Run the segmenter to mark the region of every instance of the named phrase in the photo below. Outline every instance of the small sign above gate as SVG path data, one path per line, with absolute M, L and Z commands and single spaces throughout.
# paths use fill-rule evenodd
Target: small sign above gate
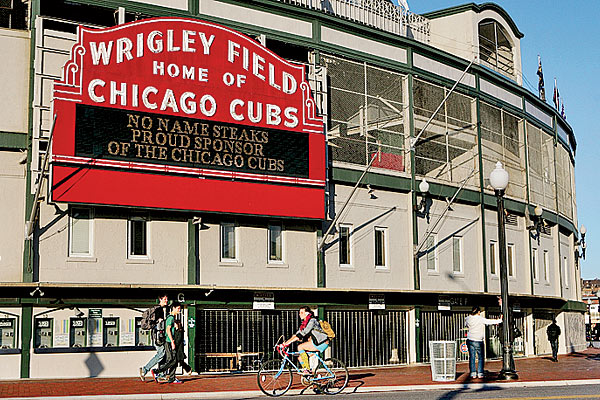
M 274 293 L 272 292 L 255 292 L 254 294 L 253 309 L 258 310 L 275 310 Z
M 385 295 L 383 294 L 370 294 L 369 297 L 369 310 L 385 310 L 386 306 L 385 305 Z

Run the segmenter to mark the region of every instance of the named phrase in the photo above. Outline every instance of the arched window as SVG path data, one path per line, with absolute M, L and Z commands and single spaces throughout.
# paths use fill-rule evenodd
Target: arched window
M 487 19 L 479 23 L 479 43 L 480 59 L 482 63 L 505 75 L 514 76 L 514 64 L 512 46 L 509 36 L 503 27 L 497 22 L 493 20 Z

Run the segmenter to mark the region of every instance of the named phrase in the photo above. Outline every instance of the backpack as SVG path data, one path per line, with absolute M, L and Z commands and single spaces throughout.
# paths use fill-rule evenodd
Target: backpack
M 156 325 L 157 323 L 155 314 L 156 310 L 161 306 L 154 306 L 147 309 L 142 313 L 142 317 L 140 326 L 142 330 L 149 330 L 153 329 Z
M 319 321 L 321 329 L 327 335 L 329 340 L 335 338 L 335 333 L 331 326 L 327 321 L 322 320 L 320 321 Z

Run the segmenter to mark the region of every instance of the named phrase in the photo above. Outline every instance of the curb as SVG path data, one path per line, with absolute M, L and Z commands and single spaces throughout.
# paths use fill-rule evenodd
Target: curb
M 408 391 L 457 390 L 489 390 L 500 387 L 576 386 L 581 385 L 600 385 L 600 379 L 590 379 L 588 380 L 535 381 L 526 381 L 483 383 L 445 384 L 390 386 L 357 387 L 353 390 L 344 390 L 345 394 L 357 393 Z M 51 400 L 167 400 L 216 399 L 246 399 L 256 397 L 266 397 L 260 390 L 253 391 L 196 392 L 170 393 L 140 394 L 111 395 L 54 396 L 22 397 L 0 398 L 0 400 L 38 400 L 44 398 Z M 299 395 L 307 389 L 296 389 L 287 391 L 286 395 Z

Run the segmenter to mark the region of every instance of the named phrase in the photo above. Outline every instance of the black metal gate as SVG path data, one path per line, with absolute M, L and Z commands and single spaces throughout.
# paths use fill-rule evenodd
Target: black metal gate
M 326 310 L 325 319 L 332 325 L 337 337 L 331 342 L 331 357 L 337 358 L 345 362 L 348 367 L 378 366 L 403 364 L 407 362 L 406 311 L 354 311 L 344 310 L 338 311 Z
M 287 339 L 296 331 L 300 322 L 297 310 L 258 311 L 254 310 L 233 310 L 222 309 L 218 310 L 198 310 L 196 328 L 196 344 L 197 372 L 236 370 L 252 371 L 258 369 L 258 363 L 263 357 L 271 358 L 274 344 L 282 334 Z
M 502 325 L 488 325 L 486 328 L 486 358 L 494 359 L 494 358 L 502 358 L 502 348 L 500 338 L 502 334 Z M 520 312 L 516 312 L 512 314 L 513 326 L 516 327 L 521 334 L 518 338 L 513 336 L 513 355 L 516 357 L 521 357 L 525 356 L 525 340 L 526 336 L 525 325 L 525 314 Z M 487 312 L 486 317 L 492 319 L 498 319 L 502 317 L 501 311 L 494 311 L 492 312 Z
M 457 341 L 457 360 L 468 360 L 468 353 L 464 353 L 460 351 L 460 345 L 465 341 L 465 333 L 464 326 L 465 320 L 469 313 L 467 312 L 459 312 L 421 311 L 421 353 L 423 362 L 429 362 L 430 358 L 429 351 L 429 341 Z

